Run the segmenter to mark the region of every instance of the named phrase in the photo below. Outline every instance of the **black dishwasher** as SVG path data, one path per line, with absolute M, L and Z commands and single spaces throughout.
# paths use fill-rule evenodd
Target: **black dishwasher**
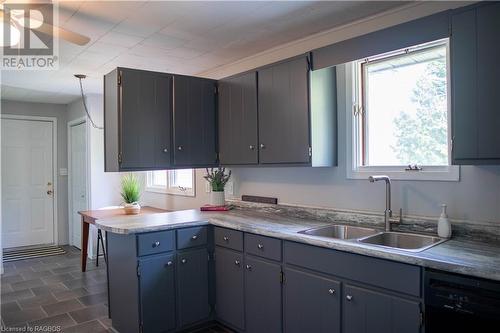
M 431 270 L 426 270 L 425 275 L 425 313 L 426 333 L 447 332 L 451 332 L 455 333 L 462 332 L 473 333 L 500 332 L 500 283 L 488 280 L 469 277 L 456 274 L 447 273 Z

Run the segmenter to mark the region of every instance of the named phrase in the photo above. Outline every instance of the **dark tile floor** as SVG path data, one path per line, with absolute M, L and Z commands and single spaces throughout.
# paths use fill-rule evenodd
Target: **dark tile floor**
M 67 253 L 62 255 L 4 263 L 4 273 L 1 278 L 1 318 L 3 327 L 44 326 L 61 327 L 61 331 L 82 333 L 89 332 L 107 332 L 112 323 L 107 317 L 107 297 L 106 274 L 104 260 L 100 260 L 100 267 L 95 267 L 94 261 L 88 261 L 87 272 L 83 273 L 80 270 L 80 251 L 73 247 L 65 246 Z
M 92 333 L 111 332 L 111 321 L 107 316 L 107 296 L 106 273 L 104 260 L 99 260 L 99 267 L 95 267 L 95 262 L 88 260 L 86 273 L 80 272 L 80 252 L 77 248 L 65 246 L 66 254 L 49 257 L 4 263 L 4 273 L 1 277 L 1 287 L 0 310 L 2 327 L 12 328 L 29 326 L 46 327 L 43 331 L 48 332 L 49 327 L 55 328 L 60 327 L 59 332 Z M 197 330 L 196 333 L 229 333 L 230 331 L 219 326 L 215 326 L 205 329 Z

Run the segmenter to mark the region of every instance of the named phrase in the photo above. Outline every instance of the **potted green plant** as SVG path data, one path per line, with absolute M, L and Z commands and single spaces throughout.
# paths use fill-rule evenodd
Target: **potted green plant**
M 138 202 L 139 201 L 141 192 L 140 187 L 140 183 L 138 179 L 135 175 L 130 173 L 125 175 L 121 178 L 121 195 L 124 201 L 124 208 L 125 214 L 130 215 L 139 214 L 141 208 Z
M 212 191 L 210 195 L 210 204 L 216 206 L 221 206 L 225 205 L 224 187 L 229 180 L 231 176 L 231 171 L 229 171 L 227 175 L 223 167 L 214 168 L 206 169 L 206 174 L 204 177 L 209 183 Z

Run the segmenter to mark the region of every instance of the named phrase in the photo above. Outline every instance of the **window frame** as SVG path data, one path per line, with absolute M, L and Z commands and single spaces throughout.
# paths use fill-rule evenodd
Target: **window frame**
M 163 170 L 147 171 L 146 176 L 146 183 L 145 190 L 149 192 L 165 194 L 181 196 L 196 197 L 196 173 L 195 169 L 191 169 L 192 171 L 192 178 L 193 188 L 184 188 L 177 186 L 172 186 L 174 174 L 178 169 L 172 169 L 170 170 Z M 158 172 L 162 171 L 167 173 L 167 186 L 153 185 L 153 172 Z
M 460 167 L 451 165 L 452 157 L 451 122 L 451 97 L 450 56 L 449 39 L 448 38 L 424 44 L 375 56 L 370 58 L 349 63 L 343 65 L 345 73 L 346 87 L 346 101 L 347 149 L 346 153 L 347 171 L 347 179 L 365 179 L 370 175 L 377 173 L 383 173 L 395 180 L 416 180 L 439 181 L 460 181 Z M 366 161 L 366 154 L 362 151 L 366 146 L 366 129 L 367 131 L 365 112 L 363 109 L 366 94 L 362 80 L 363 76 L 361 65 L 370 61 L 379 61 L 411 52 L 418 52 L 432 47 L 436 47 L 443 44 L 446 46 L 447 66 L 447 108 L 448 138 L 448 165 L 442 166 L 430 166 L 422 165 L 422 170 L 414 171 L 406 170 L 407 166 L 368 166 L 364 165 Z

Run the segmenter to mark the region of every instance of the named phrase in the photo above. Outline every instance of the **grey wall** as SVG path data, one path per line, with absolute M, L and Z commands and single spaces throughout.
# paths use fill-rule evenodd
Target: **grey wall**
M 362 210 L 382 212 L 384 208 L 384 185 L 380 183 L 371 184 L 367 181 L 346 179 L 346 123 L 345 72 L 340 68 L 338 72 L 339 134 L 339 166 L 334 168 L 281 167 L 271 168 L 233 168 L 235 195 L 250 194 L 278 197 L 280 202 L 287 203 L 328 207 L 342 209 Z M 403 208 L 405 214 L 429 216 L 439 216 L 441 202 L 449 205 L 448 211 L 450 218 L 478 221 L 500 222 L 500 166 L 462 166 L 460 182 L 412 181 L 393 181 L 393 210 Z
M 7 114 L 33 116 L 57 117 L 57 169 L 58 176 L 57 180 L 58 184 L 57 188 L 58 192 L 57 197 L 58 201 L 57 205 L 58 231 L 59 244 L 67 244 L 69 235 L 67 190 L 68 190 L 67 176 L 63 176 L 59 175 L 59 168 L 67 168 L 67 120 L 66 105 L 59 104 L 35 103 L 1 100 L 1 114 Z

